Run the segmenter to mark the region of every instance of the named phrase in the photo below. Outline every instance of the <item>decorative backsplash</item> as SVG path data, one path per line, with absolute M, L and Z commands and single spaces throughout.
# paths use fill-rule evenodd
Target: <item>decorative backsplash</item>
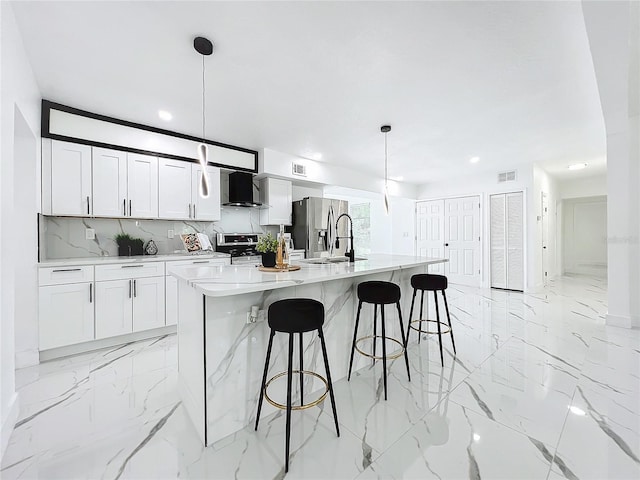
M 158 254 L 167 254 L 185 251 L 179 235 L 183 233 L 205 233 L 215 246 L 215 234 L 220 233 L 265 233 L 268 229 L 259 224 L 259 209 L 224 207 L 221 213 L 221 220 L 216 222 L 157 220 L 59 217 L 40 216 L 40 260 L 102 256 L 117 256 L 117 245 L 114 238 L 117 234 L 126 233 L 133 237 L 144 239 L 145 244 L 152 238 L 158 248 Z M 87 241 L 85 233 L 88 228 L 95 230 L 95 239 Z M 168 230 L 174 230 L 174 239 L 168 239 Z

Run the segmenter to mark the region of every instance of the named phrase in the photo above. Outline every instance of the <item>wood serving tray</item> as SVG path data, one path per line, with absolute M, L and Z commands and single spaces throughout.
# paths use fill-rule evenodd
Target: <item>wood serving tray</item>
M 257 268 L 261 271 L 266 272 L 288 272 L 300 270 L 301 267 L 298 265 L 290 265 L 286 268 L 268 267 L 260 266 Z

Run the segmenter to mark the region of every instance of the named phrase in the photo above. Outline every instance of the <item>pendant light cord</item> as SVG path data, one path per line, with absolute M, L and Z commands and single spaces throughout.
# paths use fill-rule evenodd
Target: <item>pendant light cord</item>
M 384 135 L 385 141 L 385 189 L 387 186 L 387 133 L 386 131 Z
M 202 55 L 202 126 L 203 124 L 202 131 L 202 142 L 205 143 L 205 68 L 204 55 Z

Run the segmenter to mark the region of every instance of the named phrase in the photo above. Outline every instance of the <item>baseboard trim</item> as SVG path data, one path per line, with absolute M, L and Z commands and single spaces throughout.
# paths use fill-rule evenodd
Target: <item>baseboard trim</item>
M 612 315 L 607 312 L 606 319 L 606 325 L 624 328 L 640 328 L 640 317 L 634 316 L 626 316 Z
M 15 392 L 8 406 L 8 412 L 0 427 L 0 461 L 2 460 L 15 426 L 18 419 L 20 409 L 19 406 L 19 394 Z
M 25 351 L 20 352 L 16 352 L 16 359 L 15 368 L 17 369 L 24 368 L 37 365 L 39 364 L 39 353 L 36 347 L 36 349 Z
M 39 355 L 40 362 L 44 362 L 50 360 L 79 354 L 132 342 L 156 337 L 164 335 L 176 333 L 177 329 L 177 325 L 172 325 L 154 329 L 103 339 L 62 347 L 41 351 Z

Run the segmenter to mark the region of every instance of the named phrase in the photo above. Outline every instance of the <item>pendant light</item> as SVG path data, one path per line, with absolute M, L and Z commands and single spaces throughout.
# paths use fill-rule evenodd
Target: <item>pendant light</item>
M 213 53 L 213 45 L 211 41 L 204 37 L 196 37 L 193 42 L 194 49 L 200 54 L 202 55 L 202 142 L 198 146 L 198 157 L 202 170 L 202 174 L 199 187 L 199 193 L 202 198 L 207 198 L 209 195 L 209 180 L 206 167 L 208 162 L 208 148 L 205 142 L 205 66 L 204 59 Z
M 384 132 L 385 146 L 385 161 L 384 184 L 384 204 L 385 214 L 389 215 L 390 210 L 388 190 L 388 166 L 387 143 L 387 135 L 391 130 L 391 126 L 387 125 L 383 125 L 380 129 L 383 134 Z

